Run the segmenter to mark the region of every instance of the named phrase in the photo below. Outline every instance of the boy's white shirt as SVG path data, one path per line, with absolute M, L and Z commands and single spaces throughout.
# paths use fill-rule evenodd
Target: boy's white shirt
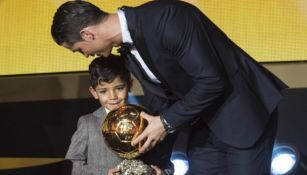
M 106 112 L 107 115 L 110 111 L 110 110 L 105 107 L 104 108 Z

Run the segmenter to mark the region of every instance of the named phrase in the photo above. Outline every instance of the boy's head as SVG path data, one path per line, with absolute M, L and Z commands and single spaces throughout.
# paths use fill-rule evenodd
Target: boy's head
M 131 75 L 125 67 L 125 60 L 119 56 L 111 55 L 106 58 L 99 57 L 94 59 L 89 66 L 90 81 L 91 85 L 89 89 L 91 93 L 95 99 L 99 100 L 100 104 L 109 110 L 113 110 L 121 106 L 126 103 L 129 91 L 131 87 L 132 83 Z

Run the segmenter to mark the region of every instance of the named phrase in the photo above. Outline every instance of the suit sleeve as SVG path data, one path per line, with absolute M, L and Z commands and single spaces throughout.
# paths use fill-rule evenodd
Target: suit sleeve
M 88 134 L 87 121 L 85 117 L 80 117 L 78 121 L 77 128 L 77 129 L 73 135 L 71 141 L 71 143 L 67 152 L 65 158 L 71 161 L 73 165 L 72 166 L 72 175 L 89 175 L 93 174 L 88 164 L 87 165 L 88 145 Z
M 161 114 L 173 127 L 177 127 L 192 120 L 198 116 L 203 112 L 212 110 L 214 106 L 218 105 L 221 98 L 225 93 L 229 85 L 225 71 L 218 57 L 218 54 L 212 45 L 208 31 L 208 27 L 213 24 L 206 18 L 195 8 L 190 6 L 186 8 L 175 8 L 168 11 L 161 21 L 160 29 L 161 33 L 160 38 L 163 48 L 169 52 L 191 78 L 194 85 L 183 98 L 175 103 L 169 108 Z

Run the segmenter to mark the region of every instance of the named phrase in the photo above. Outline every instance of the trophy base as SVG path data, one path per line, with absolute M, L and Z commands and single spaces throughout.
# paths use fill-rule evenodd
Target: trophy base
M 117 166 L 120 170 L 120 173 L 115 174 L 118 175 L 154 175 L 155 173 L 155 171 L 150 166 L 146 164 L 142 161 L 138 159 L 125 159 Z

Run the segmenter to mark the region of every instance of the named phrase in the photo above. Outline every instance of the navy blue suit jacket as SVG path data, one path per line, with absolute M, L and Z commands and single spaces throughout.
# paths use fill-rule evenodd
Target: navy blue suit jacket
M 162 85 L 153 84 L 143 72 L 130 65 L 130 69 L 139 80 L 144 90 L 147 108 L 154 113 L 161 113 L 172 126 L 177 127 L 190 122 L 197 118 L 201 118 L 208 122 L 209 127 L 219 138 L 230 145 L 242 148 L 252 146 L 262 134 L 271 114 L 276 108 L 282 97 L 280 91 L 287 86 L 271 73 L 255 61 L 245 52 L 233 42 L 211 21 L 197 8 L 187 3 L 180 1 L 152 1 L 137 7 L 127 7 L 123 8 L 134 44 L 145 62 L 162 83 Z

